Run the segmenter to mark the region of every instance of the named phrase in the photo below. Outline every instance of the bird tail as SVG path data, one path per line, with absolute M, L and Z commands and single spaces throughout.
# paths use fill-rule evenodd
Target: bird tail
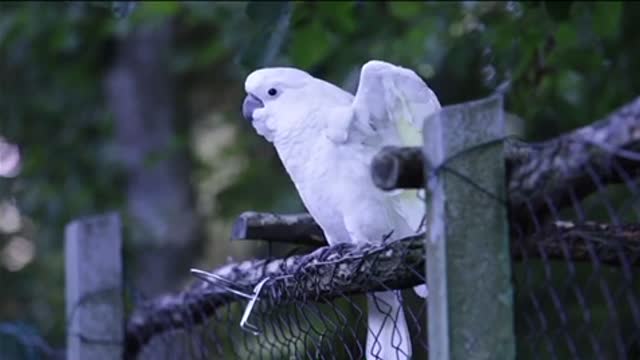
M 367 294 L 368 318 L 368 325 L 366 349 L 366 360 L 404 360 L 411 359 L 412 352 L 411 341 L 407 324 L 402 306 L 401 295 L 399 291 L 387 291 Z

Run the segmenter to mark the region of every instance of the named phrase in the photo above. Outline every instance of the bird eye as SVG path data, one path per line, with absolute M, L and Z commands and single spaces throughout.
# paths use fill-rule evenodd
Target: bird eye
M 268 91 L 268 95 L 273 96 L 275 96 L 277 94 L 277 90 L 274 88 L 270 88 Z

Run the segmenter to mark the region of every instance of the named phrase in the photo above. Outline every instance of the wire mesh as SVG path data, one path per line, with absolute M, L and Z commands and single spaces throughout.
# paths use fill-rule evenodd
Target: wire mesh
M 155 302 L 157 306 L 138 312 L 129 323 L 126 351 L 130 358 L 177 358 L 202 359 L 218 358 L 241 359 L 361 359 L 365 357 L 365 340 L 367 336 L 367 288 L 378 292 L 405 288 L 392 294 L 402 301 L 404 314 L 413 340 L 413 355 L 426 357 L 426 303 L 409 288 L 415 284 L 424 283 L 423 273 L 414 270 L 425 268 L 421 248 L 422 236 L 417 236 L 411 241 L 392 241 L 360 247 L 347 244 L 321 248 L 309 254 L 231 264 L 216 270 L 216 274 L 233 282 L 235 290 L 249 292 L 260 279 L 269 279 L 257 296 L 258 300 L 250 311 L 247 322 L 256 327 L 258 335 L 240 325 L 251 300 L 230 293 L 231 285 L 221 282 L 216 285 L 197 282 L 180 296 Z M 397 317 L 381 296 L 374 304 L 389 317 L 384 321 L 391 321 Z M 394 344 L 406 341 L 397 334 Z M 148 336 L 161 328 L 158 336 Z M 372 331 L 371 336 L 375 339 L 377 335 Z
M 549 191 L 536 189 L 523 198 L 518 209 L 476 185 L 470 176 L 463 180 L 512 210 L 510 226 L 515 309 L 515 325 L 518 359 L 625 359 L 640 358 L 640 283 L 637 269 L 640 264 L 640 153 L 634 143 L 624 148 L 612 148 L 586 139 L 578 147 L 595 161 L 582 162 L 576 169 L 584 176 L 568 177 L 571 181 Z M 365 359 L 367 334 L 376 330 L 368 328 L 366 292 L 397 290 L 410 331 L 411 340 L 414 358 L 428 358 L 426 302 L 412 292 L 411 287 L 424 282 L 423 236 L 357 247 L 347 244 L 321 248 L 311 253 L 228 265 L 215 271 L 249 293 L 259 280 L 269 278 L 247 320 L 259 329 L 258 335 L 241 328 L 241 322 L 249 301 L 230 294 L 228 286 L 199 283 L 165 304 L 140 312 L 144 316 L 131 318 L 128 325 L 126 350 L 129 358 L 136 358 L 245 359 Z M 546 161 L 571 161 L 575 153 L 559 154 L 552 151 Z M 544 183 L 558 180 L 544 177 L 539 188 L 549 189 Z M 534 176 L 538 168 L 524 169 Z M 445 163 L 438 171 L 448 171 Z
M 640 99 L 603 121 L 543 144 L 527 144 L 510 138 L 501 140 L 506 146 L 509 199 L 503 199 L 478 185 L 471 175 L 454 171 L 444 163 L 427 176 L 448 172 L 509 210 L 517 358 L 522 359 L 640 359 L 640 165 Z M 392 339 L 399 358 L 403 358 L 403 344 L 410 340 L 414 358 L 428 358 L 427 302 L 413 292 L 413 287 L 425 282 L 424 234 L 401 239 L 386 238 L 380 243 L 324 245 L 307 218 L 298 229 L 293 229 L 290 219 L 280 224 L 278 231 L 269 233 L 269 239 L 277 240 L 279 232 L 287 233 L 298 242 L 318 245 L 314 251 L 270 253 L 268 258 L 229 263 L 211 271 L 216 277 L 209 282 L 198 280 L 181 292 L 136 303 L 127 318 L 124 340 L 95 338 L 88 334 L 77 334 L 84 343 L 123 345 L 125 359 L 373 359 L 382 357 L 368 354 L 367 342 L 376 340 L 379 335 L 368 321 L 367 312 L 374 306 L 387 315 L 385 321 L 394 322 L 399 315 L 389 307 L 389 295 L 400 301 L 411 338 L 405 339 L 397 331 Z M 50 348 L 38 338 L 21 336 L 25 332 L 4 326 L 0 330 L 4 334 L 17 334 L 15 344 L 0 343 L 1 349 L 38 354 L 48 358 L 63 358 L 64 352 Z M 455 155 L 451 159 L 479 150 L 473 147 Z M 382 293 L 389 294 L 372 301 L 370 296 Z M 628 118 L 627 125 L 613 120 Z M 94 294 L 96 298 L 105 297 L 104 291 Z
M 546 199 L 545 216 L 532 215 L 532 222 L 536 224 L 535 235 L 547 237 L 553 236 L 559 242 L 554 252 L 542 246 L 530 246 L 531 240 L 526 240 L 516 223 L 515 229 L 521 233 L 512 240 L 516 247 L 521 247 L 521 261 L 514 261 L 516 300 L 516 326 L 519 354 L 522 359 L 565 359 L 570 358 L 631 359 L 640 357 L 640 284 L 638 269 L 640 254 L 638 243 L 640 232 L 637 170 L 640 166 L 627 159 L 612 156 L 607 159 L 607 167 L 621 184 L 605 184 L 603 177 L 588 163 L 585 170 L 595 191 L 582 199 L 571 186 L 564 196 L 570 200 L 568 206 L 561 207 L 551 198 Z M 556 225 L 555 235 L 546 230 L 547 223 Z

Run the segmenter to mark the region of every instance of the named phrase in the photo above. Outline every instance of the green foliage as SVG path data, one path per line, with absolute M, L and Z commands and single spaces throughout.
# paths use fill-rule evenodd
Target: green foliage
M 228 220 L 246 209 L 293 211 L 303 209 L 273 150 L 260 139 L 240 117 L 243 78 L 250 70 L 267 65 L 294 65 L 341 85 L 365 62 L 374 57 L 412 68 L 424 77 L 445 104 L 471 100 L 498 91 L 505 93 L 506 108 L 526 120 L 525 139 L 543 139 L 596 120 L 640 93 L 640 30 L 636 24 L 640 8 L 635 2 L 361 2 L 154 2 L 1 2 L 0 9 L 0 134 L 21 146 L 24 159 L 22 172 L 17 178 L 0 180 L 4 199 L 14 199 L 32 226 L 20 233 L 36 243 L 36 260 L 14 274 L 0 266 L 0 282 L 5 290 L 0 296 L 0 318 L 34 322 L 50 341 L 61 344 L 64 338 L 62 237 L 64 224 L 75 217 L 124 207 L 126 180 L 119 170 L 118 155 L 112 146 L 113 118 L 104 101 L 103 82 L 113 56 L 115 39 L 143 26 L 172 17 L 176 25 L 175 48 L 171 56 L 171 69 L 179 79 L 177 92 L 182 98 L 181 126 L 189 127 L 194 121 L 194 102 L 204 93 L 212 104 L 198 116 L 217 113 L 236 129 L 230 152 L 247 160 L 247 165 L 216 193 L 198 193 L 201 198 L 215 197 L 215 211 L 203 215 L 207 221 Z M 199 164 L 190 170 L 211 174 L 228 165 L 222 156 L 219 164 Z M 0 251 L 14 233 L 0 236 Z
M 4 358 L 11 359 L 37 360 L 43 358 L 52 351 L 41 339 L 37 330 L 30 326 L 22 323 L 4 323 L 0 322 L 0 351 Z

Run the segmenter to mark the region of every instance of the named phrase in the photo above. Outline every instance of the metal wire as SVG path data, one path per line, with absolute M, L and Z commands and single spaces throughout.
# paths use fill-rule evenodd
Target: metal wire
M 293 253 L 271 254 L 268 259 L 228 265 L 215 270 L 208 282 L 197 282 L 172 298 L 151 300 L 138 305 L 135 309 L 145 313 L 146 328 L 132 312 L 129 320 L 125 342 L 127 358 L 152 359 L 363 359 L 367 350 L 365 343 L 368 333 L 375 340 L 379 330 L 367 328 L 367 297 L 382 291 L 393 291 L 401 302 L 411 339 L 393 338 L 399 352 L 401 342 L 411 341 L 414 358 L 428 358 L 426 301 L 411 291 L 414 285 L 425 282 L 423 256 L 416 256 L 416 251 L 403 240 L 393 239 L 386 240 L 360 248 L 344 244 L 319 249 L 307 255 Z M 602 174 L 603 169 L 588 166 L 584 169 L 594 190 L 588 197 L 569 186 L 563 202 L 550 195 L 544 197 L 544 211 L 528 203 L 531 227 L 511 223 L 513 282 L 515 289 L 515 326 L 519 359 L 640 359 L 640 246 L 630 246 L 628 239 L 640 236 L 640 187 L 637 174 L 627 171 L 629 162 L 639 162 L 640 155 L 626 150 L 619 157 L 613 148 L 611 155 L 607 174 Z M 502 205 L 509 206 L 505 200 L 478 185 L 471 176 L 453 171 L 446 162 L 437 167 L 435 174 L 447 172 Z M 391 321 L 397 316 L 383 297 L 370 302 Z M 410 274 L 400 280 L 390 281 L 389 270 Z M 241 324 L 243 318 L 255 326 L 255 331 L 243 331 Z M 614 184 L 608 181 L 613 176 L 621 180 Z

